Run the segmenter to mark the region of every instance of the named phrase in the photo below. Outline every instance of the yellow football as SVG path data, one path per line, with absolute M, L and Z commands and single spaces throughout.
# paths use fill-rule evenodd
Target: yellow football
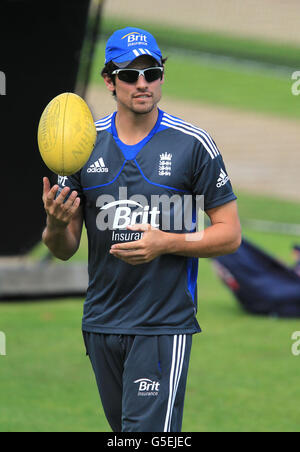
M 94 147 L 97 133 L 91 111 L 85 101 L 79 96 L 73 93 L 66 92 L 59 95 L 52 100 L 47 106 L 41 116 L 38 128 L 38 144 L 40 153 L 43 160 L 47 167 L 55 173 L 64 176 L 72 175 L 81 169 L 87 161 Z

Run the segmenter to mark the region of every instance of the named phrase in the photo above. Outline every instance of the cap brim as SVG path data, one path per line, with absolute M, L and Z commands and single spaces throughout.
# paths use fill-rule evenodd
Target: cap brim
M 162 63 L 161 56 L 153 52 L 147 51 L 143 49 L 135 49 L 128 52 L 127 52 L 118 58 L 113 60 L 113 62 L 116 66 L 120 68 L 124 68 L 126 67 L 133 61 L 141 56 L 145 56 L 144 55 L 152 57 L 155 60 L 161 65 Z

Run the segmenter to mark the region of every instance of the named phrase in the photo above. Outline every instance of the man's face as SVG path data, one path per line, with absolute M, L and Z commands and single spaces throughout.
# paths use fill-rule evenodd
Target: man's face
M 116 91 L 116 95 L 118 106 L 122 108 L 138 114 L 146 114 L 151 112 L 157 105 L 161 98 L 161 89 L 164 79 L 159 79 L 152 82 L 147 82 L 144 76 L 142 74 L 135 83 L 129 83 L 119 80 L 118 76 L 115 77 L 115 84 L 114 88 Z M 151 67 L 157 66 L 155 60 L 148 56 L 140 56 L 131 63 L 127 68 L 136 69 L 145 69 Z

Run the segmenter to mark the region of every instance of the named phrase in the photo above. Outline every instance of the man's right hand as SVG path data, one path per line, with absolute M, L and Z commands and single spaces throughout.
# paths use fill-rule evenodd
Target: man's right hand
M 49 178 L 43 177 L 43 201 L 47 217 L 47 225 L 42 234 L 42 240 L 52 253 L 56 257 L 63 260 L 67 260 L 75 254 L 79 246 L 81 237 L 83 222 L 83 210 L 80 204 L 80 199 L 76 191 L 70 192 L 70 188 L 66 186 L 56 198 L 59 188 L 57 184 L 51 188 Z M 65 198 L 70 195 L 68 199 Z
M 65 201 L 70 191 L 70 187 L 64 187 L 60 194 L 56 197 L 59 187 L 56 183 L 51 189 L 49 178 L 45 177 L 43 179 L 43 195 L 42 197 L 44 205 L 45 210 L 47 214 L 47 227 L 51 229 L 61 229 L 66 228 L 71 221 L 78 209 L 80 205 L 80 199 L 77 192 L 75 191 L 72 192 L 67 200 Z

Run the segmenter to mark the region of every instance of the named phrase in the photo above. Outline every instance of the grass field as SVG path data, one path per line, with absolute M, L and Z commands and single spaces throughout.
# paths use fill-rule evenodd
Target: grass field
M 199 306 L 198 319 L 204 333 L 194 336 L 183 426 L 183 431 L 299 431 L 299 410 L 297 402 L 300 358 L 291 354 L 291 334 L 300 329 L 299 320 L 281 319 L 253 316 L 246 314 L 216 276 L 209 259 L 204 259 L 200 261 L 199 282 Z M 89 361 L 85 355 L 81 332 L 82 299 L 64 299 L 53 301 L 45 300 L 24 303 L 12 302 L 0 304 L 0 330 L 5 332 L 7 340 L 7 356 L 0 356 L 0 431 L 110 431 L 102 410 Z M 300 238 L 245 230 L 243 235 L 286 262 L 292 264 L 291 247 Z M 262 218 L 276 221 L 276 206 L 277 200 L 265 198 L 258 199 L 241 193 L 239 199 L 243 218 Z M 299 221 L 299 206 L 294 203 L 280 202 L 287 222 L 295 223 Z M 83 260 L 87 255 L 86 241 L 84 237 L 79 251 L 72 260 Z M 32 254 L 36 259 L 45 253 L 45 248 L 39 245 Z M 267 213 L 264 207 L 268 204 L 270 208 Z

